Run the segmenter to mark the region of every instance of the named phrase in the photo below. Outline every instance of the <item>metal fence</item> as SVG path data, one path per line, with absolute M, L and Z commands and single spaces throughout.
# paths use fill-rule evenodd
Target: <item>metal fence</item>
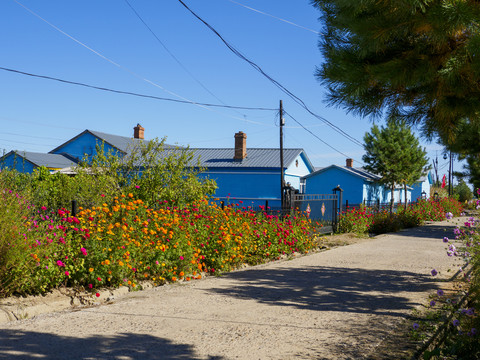
M 345 211 L 349 209 L 357 209 L 363 206 L 369 209 L 375 213 L 386 211 L 390 211 L 391 206 L 391 202 L 384 202 L 382 203 L 378 200 L 367 200 L 362 203 L 350 203 L 347 199 L 343 207 Z M 393 207 L 393 211 L 396 212 L 399 208 L 402 209 L 406 206 L 404 202 L 394 202 Z M 410 206 L 415 203 L 409 202 L 408 201 L 407 206 Z

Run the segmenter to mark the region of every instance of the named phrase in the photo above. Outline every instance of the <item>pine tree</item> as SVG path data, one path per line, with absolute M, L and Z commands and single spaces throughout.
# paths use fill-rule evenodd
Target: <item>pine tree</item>
M 479 121 L 480 105 L 480 1 L 476 0 L 364 0 L 360 1 L 344 0 L 312 0 L 313 4 L 322 11 L 324 31 L 320 45 L 325 61 L 315 75 L 329 88 L 328 103 L 339 106 L 362 116 L 380 117 L 387 113 L 390 118 L 402 118 L 410 124 L 420 124 L 425 135 L 434 136 L 439 131 L 451 137 L 450 131 L 463 118 Z
M 371 129 L 371 133 L 366 133 L 364 137 L 364 142 L 365 154 L 362 158 L 366 165 L 366 170 L 381 176 L 379 182 L 387 186 L 391 189 L 391 213 L 393 210 L 394 194 L 395 186 L 401 184 L 405 187 L 405 205 L 407 202 L 407 186 L 412 184 L 425 174 L 427 169 L 428 160 L 425 149 L 420 146 L 418 140 L 412 133 L 405 123 L 392 120 L 387 123 L 387 127 L 378 128 L 375 124 Z
M 480 123 L 462 119 L 453 131 L 454 136 L 450 138 L 443 136 L 440 137 L 440 143 L 444 145 L 447 150 L 457 154 L 460 161 L 461 160 L 466 160 L 466 165 L 464 165 L 465 172 L 457 172 L 453 174 L 459 178 L 466 178 L 473 184 L 475 189 L 480 188 L 480 141 Z

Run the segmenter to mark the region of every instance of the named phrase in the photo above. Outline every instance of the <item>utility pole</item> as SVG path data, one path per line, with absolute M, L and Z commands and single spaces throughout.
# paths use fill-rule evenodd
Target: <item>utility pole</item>
M 452 189 L 453 177 L 453 162 L 452 153 L 450 150 L 449 167 L 449 195 L 450 197 L 453 193 Z
M 284 124 L 283 111 L 283 104 L 281 99 L 280 101 L 280 109 L 279 113 L 280 119 L 279 124 L 280 122 L 280 157 L 281 179 L 281 184 L 280 188 L 281 192 L 281 204 L 282 212 L 285 206 L 284 189 L 284 169 L 283 148 L 283 128 Z

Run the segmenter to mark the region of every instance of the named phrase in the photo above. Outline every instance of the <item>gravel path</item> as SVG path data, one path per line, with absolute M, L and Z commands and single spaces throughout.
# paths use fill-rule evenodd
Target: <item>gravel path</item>
M 0 324 L 0 359 L 222 359 L 362 359 L 370 357 L 384 338 L 392 334 L 414 308 L 428 303 L 428 297 L 456 272 L 458 266 L 453 259 L 446 256 L 445 247 L 441 240 L 445 236 L 453 237 L 453 227 L 465 219 L 458 219 L 437 223 L 382 236 L 287 261 L 272 263 L 194 282 L 174 284 L 118 297 L 111 304 L 41 315 L 33 318 Z M 429 273 L 434 267 L 440 273 L 434 279 Z

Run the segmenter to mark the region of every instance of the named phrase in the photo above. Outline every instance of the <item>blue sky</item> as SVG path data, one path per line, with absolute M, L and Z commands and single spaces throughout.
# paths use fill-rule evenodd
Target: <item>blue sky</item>
M 363 149 L 309 113 L 247 63 L 232 53 L 219 38 L 176 0 L 101 0 L 65 1 L 5 0 L 0 3 L 0 31 L 1 67 L 117 90 L 193 102 L 259 108 L 278 109 L 280 99 L 286 111 L 317 137 L 309 133 L 290 117 L 286 116 L 284 146 L 290 148 L 304 148 L 314 166 L 344 165 L 346 156 L 354 158 L 354 166 L 360 166 Z M 145 138 L 167 137 L 167 143 L 200 147 L 233 147 L 235 132 L 242 131 L 247 134 L 247 147 L 279 147 L 278 110 L 243 110 L 163 101 L 111 93 L 18 74 L 0 70 L 0 148 L 9 151 L 14 149 L 46 153 L 86 129 L 132 137 L 134 126 L 139 122 L 145 129 Z M 325 103 L 325 90 L 314 76 L 315 70 L 323 61 L 319 48 L 320 14 L 308 1 L 240 0 L 183 0 L 187 5 L 214 28 L 233 46 L 270 76 L 303 101 L 312 112 L 321 116 L 360 142 L 372 125 L 371 120 L 352 116 L 341 109 L 329 108 Z M 441 176 L 446 173 L 448 161 L 443 160 L 440 145 L 423 143 L 431 160 L 438 154 Z M 137 17 L 130 4 L 149 28 Z

